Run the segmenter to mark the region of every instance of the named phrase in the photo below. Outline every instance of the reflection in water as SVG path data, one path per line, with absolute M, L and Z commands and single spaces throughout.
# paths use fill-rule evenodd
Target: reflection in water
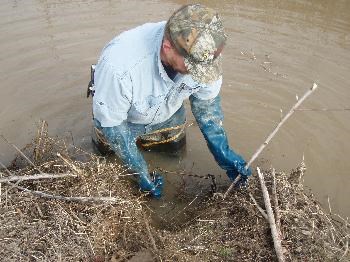
M 280 118 L 280 108 L 286 113 L 294 103 L 296 94 L 300 96 L 316 81 L 320 88 L 304 104 L 304 108 L 349 108 L 350 95 L 348 74 L 350 66 L 350 1 L 303 0 L 295 1 L 263 0 L 226 1 L 199 1 L 219 10 L 223 17 L 229 38 L 224 54 L 224 84 L 222 89 L 226 128 L 230 142 L 236 150 L 247 158 L 251 156 L 278 122 Z M 165 20 L 177 7 L 190 1 L 129 1 L 93 0 L 87 1 L 30 0 L 26 1 L 3 1 L 0 5 L 0 48 L 4 51 L 0 62 L 1 92 L 0 100 L 1 134 L 19 146 L 26 145 L 35 134 L 36 128 L 35 123 L 42 119 L 48 120 L 51 134 L 65 135 L 72 132 L 76 144 L 90 150 L 90 114 L 91 110 L 90 101 L 85 99 L 85 90 L 89 75 L 90 64 L 95 63 L 103 46 L 118 33 L 145 22 Z M 343 200 L 348 198 L 350 183 L 348 176 L 350 164 L 346 156 L 350 154 L 350 124 L 348 111 L 298 111 L 279 132 L 255 164 L 287 171 L 298 166 L 304 154 L 307 167 L 306 184 L 310 186 L 325 205 L 330 195 L 333 210 L 342 214 L 350 215 L 350 206 Z M 152 155 L 147 155 L 152 165 L 172 170 L 179 168 L 189 170 L 197 174 L 214 174 L 225 180 L 225 175 L 217 166 L 211 156 L 197 127 L 192 125 L 188 131 L 188 141 L 186 157 L 180 160 L 162 156 L 158 158 Z M 0 142 L 0 159 L 6 163 L 13 157 L 13 151 L 6 145 Z M 176 186 L 175 179 L 167 174 L 169 197 Z M 194 118 L 188 113 L 189 122 Z

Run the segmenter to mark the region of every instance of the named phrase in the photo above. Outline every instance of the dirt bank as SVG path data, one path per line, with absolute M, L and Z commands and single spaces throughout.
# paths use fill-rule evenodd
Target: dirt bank
M 21 155 L 14 160 L 12 166 L 0 172 L 2 179 L 21 175 L 23 179 L 1 184 L 0 221 L 0 256 L 3 261 L 243 261 L 275 261 L 276 257 L 268 222 L 261 214 L 251 199 L 250 194 L 256 199 L 259 205 L 263 207 L 261 190 L 256 177 L 250 179 L 250 186 L 245 190 L 234 191 L 225 201 L 217 194 L 209 195 L 194 207 L 183 210 L 186 220 L 165 229 L 155 226 L 151 219 L 151 211 L 147 205 L 148 197 L 137 191 L 135 186 L 128 180 L 128 174 L 121 166 L 68 145 L 64 140 L 50 138 L 42 131 L 36 140 L 22 151 L 31 160 L 32 164 Z M 310 193 L 306 193 L 301 182 L 305 171 L 304 167 L 300 167 L 290 174 L 277 173 L 277 189 L 281 219 L 282 246 L 287 261 L 346 261 L 350 259 L 348 248 L 349 224 L 340 217 L 323 210 Z M 52 178 L 28 180 L 33 175 L 52 176 Z M 271 175 L 267 172 L 265 176 L 267 186 L 271 190 Z M 226 189 L 217 189 L 222 192 Z

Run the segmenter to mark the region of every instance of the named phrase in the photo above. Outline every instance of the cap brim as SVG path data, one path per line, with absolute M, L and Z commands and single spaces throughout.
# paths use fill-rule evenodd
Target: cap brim
M 185 57 L 184 60 L 186 66 L 189 73 L 195 81 L 200 83 L 207 84 L 215 81 L 219 79 L 222 74 L 222 58 L 220 54 L 216 59 L 214 59 L 212 63 L 208 64 L 209 63 L 195 63 Z

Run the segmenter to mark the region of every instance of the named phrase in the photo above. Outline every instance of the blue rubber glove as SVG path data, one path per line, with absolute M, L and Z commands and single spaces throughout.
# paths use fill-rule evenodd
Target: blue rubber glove
M 146 192 L 150 192 L 151 196 L 157 199 L 160 199 L 162 195 L 163 185 L 163 177 L 159 174 L 154 172 L 149 175 L 151 176 L 143 175 L 139 175 L 139 179 L 138 181 L 141 191 Z
M 222 125 L 223 115 L 221 108 L 220 97 L 218 96 L 209 100 L 202 100 L 192 95 L 190 99 L 192 111 L 195 117 L 200 129 L 203 134 L 209 148 L 219 166 L 225 170 L 228 176 L 233 181 L 240 173 L 242 177 L 239 184 L 246 183 L 247 179 L 251 174 L 251 169 L 245 170 L 246 163 L 242 157 L 234 152 L 229 146 L 225 131 Z
M 252 173 L 250 168 L 246 169 L 246 167 L 245 169 L 246 163 L 242 158 L 241 161 L 238 161 L 235 163 L 236 169 L 229 170 L 228 169 L 226 173 L 227 175 L 230 179 L 233 182 L 237 177 L 239 175 L 241 176 L 239 180 L 236 182 L 235 186 L 236 188 L 247 187 L 248 183 L 248 179 L 250 175 L 251 176 Z
M 148 191 L 152 196 L 156 198 L 160 198 L 161 196 L 163 186 L 163 182 L 162 178 L 159 174 L 155 174 L 152 179 L 148 171 L 147 164 L 138 148 L 136 144 L 136 137 L 128 126 L 127 122 L 122 122 L 119 126 L 111 127 L 102 127 L 99 122 L 95 118 L 94 122 L 96 127 L 102 131 L 109 144 L 111 148 L 116 154 L 123 163 L 137 174 L 136 177 L 140 188 L 142 192 Z

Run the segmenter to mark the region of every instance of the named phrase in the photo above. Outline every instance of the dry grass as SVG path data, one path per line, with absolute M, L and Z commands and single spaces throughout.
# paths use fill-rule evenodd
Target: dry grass
M 190 217 L 186 220 L 165 230 L 158 228 L 152 222 L 147 205 L 147 196 L 141 194 L 129 180 L 127 171 L 119 165 L 73 147 L 69 147 L 65 141 L 48 137 L 44 126 L 39 130 L 37 139 L 22 152 L 33 161 L 34 166 L 29 164 L 22 156 L 18 156 L 9 169 L 12 175 L 23 176 L 35 175 L 41 172 L 53 174 L 70 173 L 77 176 L 52 179 L 45 179 L 2 184 L 0 200 L 0 257 L 2 261 L 125 261 L 141 256 L 144 262 L 151 258 L 155 261 L 275 261 L 276 257 L 268 224 L 249 197 L 250 192 L 263 208 L 261 191 L 257 179 L 253 178 L 247 190 L 236 191 L 223 201 L 220 197 L 201 198 L 194 207 L 183 210 L 184 215 Z M 281 219 L 282 244 L 285 249 L 285 256 L 288 261 L 349 261 L 350 257 L 348 252 L 349 226 L 347 222 L 338 216 L 325 212 L 310 194 L 305 194 L 301 181 L 305 169 L 301 167 L 291 174 L 277 173 L 277 189 Z M 269 190 L 271 190 L 271 174 L 267 173 L 265 179 Z M 3 169 L 2 178 L 10 175 Z M 88 197 L 88 201 L 76 198 L 71 197 Z M 55 196 L 67 197 L 61 200 L 54 199 Z M 37 192 L 43 192 L 47 194 L 39 196 Z M 224 192 L 226 187 L 218 190 Z

